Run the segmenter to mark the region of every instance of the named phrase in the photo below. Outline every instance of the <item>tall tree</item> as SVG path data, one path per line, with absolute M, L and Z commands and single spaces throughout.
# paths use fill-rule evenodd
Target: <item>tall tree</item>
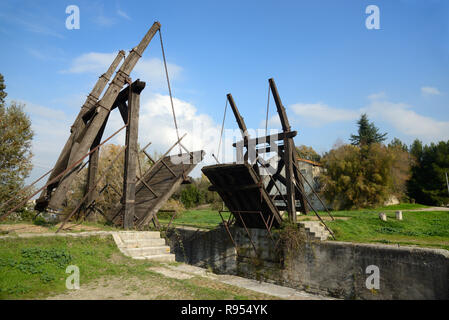
M 350 140 L 353 145 L 360 146 L 365 145 L 369 145 L 373 143 L 380 143 L 386 140 L 387 133 L 379 133 L 379 129 L 373 123 L 369 121 L 367 114 L 362 114 L 360 118 L 357 123 L 358 127 L 358 135 L 351 135 Z
M 393 160 L 392 155 L 384 145 L 377 143 L 360 147 L 349 145 L 344 145 L 327 153 L 322 160 L 325 170 L 321 178 L 324 196 L 332 205 L 336 209 L 362 208 L 374 206 L 385 203 L 383 202 L 388 199 L 392 189 L 392 178 L 391 171 Z
M 33 132 L 31 128 L 31 120 L 24 111 L 24 106 L 13 101 L 9 106 L 5 106 L 4 98 L 6 97 L 5 87 L 3 78 L 0 74 L 0 203 L 4 203 L 8 201 L 24 186 L 24 181 L 29 174 L 32 168 L 31 160 L 32 156 L 31 149 L 31 143 L 33 136 Z M 21 200 L 17 198 L 17 201 L 11 201 L 8 206 L 4 206 L 0 209 L 4 212 L 16 205 Z
M 411 147 L 411 152 L 416 160 L 415 164 L 412 166 L 411 177 L 407 184 L 407 188 L 409 196 L 419 203 L 430 205 L 445 205 L 449 204 L 449 197 L 446 182 L 446 171 L 449 175 L 449 142 L 441 141 L 437 144 L 433 143 L 423 146 L 419 140 L 415 140 Z
M 2 74 L 0 74 L 0 108 L 4 108 L 5 99 L 7 95 L 7 93 L 5 91 L 6 87 L 4 82 L 4 78 Z

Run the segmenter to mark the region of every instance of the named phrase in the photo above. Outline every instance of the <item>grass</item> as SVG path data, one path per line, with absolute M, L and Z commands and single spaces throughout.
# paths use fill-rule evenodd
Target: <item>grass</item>
M 0 239 L 0 299 L 33 298 L 42 298 L 51 293 L 65 292 L 65 279 L 69 276 L 65 272 L 67 265 L 77 265 L 80 269 L 80 283 L 87 283 L 93 279 L 108 275 L 117 275 L 123 273 L 129 273 L 133 274 L 149 266 L 148 263 L 139 263 L 139 261 L 129 261 L 123 264 L 109 263 L 114 254 L 119 255 L 118 250 L 114 242 L 109 238 L 92 237 L 75 239 L 60 237 L 38 237 L 27 239 Z
M 367 243 L 381 243 L 407 245 L 414 245 L 424 247 L 431 247 L 449 249 L 449 212 L 430 211 L 424 212 L 412 212 L 406 211 L 415 209 L 428 208 L 425 205 L 404 203 L 396 205 L 384 206 L 373 209 L 367 209 L 347 211 L 335 211 L 331 213 L 336 217 L 347 217 L 347 220 L 340 220 L 325 222 L 334 232 L 338 241 L 343 241 Z M 217 211 L 209 210 L 190 210 L 185 212 L 179 218 L 175 218 L 172 224 L 178 226 L 189 226 L 207 229 L 213 229 L 222 221 Z M 395 210 L 403 210 L 403 220 L 398 222 L 395 218 Z M 378 213 L 382 211 L 387 213 L 388 221 L 381 221 L 378 217 Z M 164 224 L 168 224 L 169 218 L 159 219 Z M 327 214 L 323 212 L 319 213 L 323 216 Z
M 441 248 L 449 250 L 449 212 L 430 211 L 424 212 L 411 212 L 403 211 L 403 220 L 399 221 L 395 219 L 395 213 L 384 210 L 387 216 L 387 221 L 383 221 L 379 219 L 378 214 L 379 210 L 375 211 L 369 210 L 361 210 L 357 211 L 339 211 L 331 213 L 336 217 L 347 217 L 350 219 L 325 222 L 334 232 L 338 241 L 361 242 L 368 243 L 372 242 L 392 244 L 412 245 Z
M 403 203 L 399 204 L 386 206 L 382 206 L 375 209 L 376 210 L 412 210 L 417 209 L 428 208 L 430 207 L 425 205 L 419 204 L 406 203 Z
M 120 253 L 111 237 L 100 237 L 73 238 L 69 237 L 45 237 L 0 239 L 0 299 L 43 299 L 50 296 L 67 293 L 65 282 L 68 276 L 65 272 L 67 265 L 77 265 L 80 270 L 80 289 L 86 296 L 94 299 L 99 297 L 94 295 L 102 292 L 101 298 L 111 297 L 120 298 L 178 299 L 268 299 L 273 297 L 199 277 L 183 280 L 169 278 L 150 270 L 151 267 L 161 267 L 160 263 L 137 260 L 126 257 Z
M 172 225 L 179 226 L 188 226 L 201 228 L 208 229 L 212 229 L 216 227 L 222 221 L 218 212 L 213 210 L 189 210 L 184 212 L 178 217 L 173 220 Z M 158 219 L 161 223 L 167 225 L 171 219 L 167 217 L 162 217 Z M 223 213 L 223 217 L 227 219 L 226 213 Z

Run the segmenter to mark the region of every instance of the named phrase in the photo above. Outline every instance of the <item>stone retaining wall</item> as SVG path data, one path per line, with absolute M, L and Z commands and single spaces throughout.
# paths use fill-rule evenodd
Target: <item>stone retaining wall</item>
M 176 255 L 176 260 L 203 267 L 208 267 L 219 273 L 233 274 L 274 283 L 313 293 L 323 294 L 346 299 L 449 299 L 449 251 L 440 249 L 432 249 L 374 244 L 360 244 L 331 241 L 319 242 L 304 242 L 298 250 L 290 254 L 278 249 L 264 230 L 251 229 L 252 238 L 256 247 L 257 255 L 244 230 L 234 227 L 231 231 L 239 249 L 239 256 L 224 227 L 210 231 L 191 228 L 178 228 L 167 234 L 171 249 Z M 372 274 L 366 272 L 366 268 L 371 265 L 378 266 L 380 275 L 380 289 L 367 289 L 366 280 Z

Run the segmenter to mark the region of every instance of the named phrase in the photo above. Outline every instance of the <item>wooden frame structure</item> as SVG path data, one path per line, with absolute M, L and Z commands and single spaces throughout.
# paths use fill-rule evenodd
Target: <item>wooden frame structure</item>
M 220 195 L 228 208 L 235 217 L 235 222 L 242 227 L 267 228 L 269 232 L 272 226 L 279 227 L 282 221 L 281 211 L 286 210 L 290 221 L 295 223 L 297 211 L 307 214 L 309 209 L 305 196 L 303 180 L 297 164 L 295 146 L 293 139 L 297 133 L 291 129 L 285 109 L 282 103 L 273 78 L 268 80 L 282 125 L 282 133 L 263 137 L 251 138 L 246 125 L 231 94 L 227 94 L 227 99 L 231 107 L 237 123 L 242 134 L 243 140 L 232 144 L 236 148 L 237 164 L 219 164 L 205 167 L 201 170 L 208 177 L 212 184 L 211 190 L 216 190 Z M 270 164 L 264 161 L 259 155 L 271 152 L 275 152 L 280 160 L 276 169 L 270 167 L 269 182 L 265 184 L 260 173 L 263 168 L 266 172 Z M 282 193 L 279 185 L 285 186 L 286 192 Z M 283 204 L 275 204 L 279 201 Z
M 82 165 L 82 160 L 89 155 L 86 191 L 84 197 L 73 211 L 65 217 L 64 221 L 58 231 L 62 229 L 63 225 L 76 213 L 80 213 L 84 209 L 85 218 L 92 218 L 95 212 L 99 212 L 107 219 L 127 229 L 136 227 L 140 228 L 152 221 L 158 226 L 156 213 L 182 183 L 188 183 L 187 176 L 202 159 L 204 151 L 190 152 L 181 143 L 182 137 L 158 160 L 154 161 L 145 150 L 149 143 L 142 151 L 153 164 L 145 173 L 141 173 L 138 145 L 138 134 L 140 99 L 140 95 L 146 84 L 139 80 L 132 83 L 129 75 L 151 40 L 162 25 L 156 21 L 144 37 L 137 47 L 133 48 L 126 58 L 124 52 L 120 51 L 105 74 L 100 77 L 92 91 L 87 98 L 71 129 L 71 134 L 64 147 L 49 177 L 46 185 L 42 189 L 41 197 L 37 199 L 35 209 L 41 212 L 48 209 L 57 210 L 61 207 L 71 183 Z M 117 107 L 125 124 L 119 131 L 126 127 L 126 132 L 123 188 L 121 192 L 113 188 L 121 197 L 121 201 L 112 212 L 105 213 L 95 207 L 95 202 L 98 196 L 110 185 L 106 184 L 99 192 L 96 187 L 104 177 L 98 177 L 99 149 L 109 138 L 101 143 L 104 131 L 111 111 Z M 175 156 L 184 160 L 180 162 L 172 162 L 172 157 L 167 155 L 177 144 L 188 152 Z M 101 99 L 99 98 L 120 61 L 124 58 L 123 62 Z M 112 162 L 109 167 L 118 159 L 119 154 Z M 122 90 L 125 83 L 129 83 L 127 87 Z M 162 39 L 161 35 L 161 46 L 163 51 Z M 140 175 L 136 174 L 139 168 Z

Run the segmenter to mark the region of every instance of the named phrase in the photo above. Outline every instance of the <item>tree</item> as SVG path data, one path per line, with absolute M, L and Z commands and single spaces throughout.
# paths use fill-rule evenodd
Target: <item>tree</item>
M 12 101 L 9 106 L 5 107 L 4 99 L 6 95 L 3 78 L 0 74 L 0 203 L 4 203 L 16 195 L 18 191 L 24 187 L 24 181 L 28 176 L 32 168 L 31 157 L 32 159 L 31 144 L 33 136 L 33 132 L 31 128 L 31 120 L 24 111 L 24 105 Z M 0 208 L 5 213 L 24 199 L 17 199 L 17 201 L 11 201 L 8 206 Z
M 327 153 L 322 160 L 325 170 L 321 177 L 321 181 L 325 198 L 330 202 L 335 209 L 344 209 L 369 207 L 381 204 L 388 199 L 392 186 L 391 166 L 392 168 L 393 158 L 386 147 L 378 143 L 374 143 L 360 147 L 350 145 L 344 145 Z
M 391 176 L 392 180 L 392 188 L 391 192 L 399 199 L 405 199 L 407 192 L 407 182 L 411 176 L 411 167 L 414 162 L 412 157 L 408 151 L 408 147 L 399 140 L 395 138 L 388 146 L 388 150 L 392 158 Z
M 198 204 L 200 201 L 200 193 L 196 185 L 192 183 L 192 184 L 187 185 L 181 192 L 181 194 L 180 199 L 183 205 L 187 208 L 191 208 Z
M 441 140 L 438 144 L 433 143 L 423 146 L 420 140 L 415 140 L 410 148 L 415 160 L 411 170 L 411 177 L 407 184 L 407 189 L 409 196 L 419 203 L 430 205 L 445 205 L 449 204 L 449 197 L 445 178 L 446 171 L 449 175 L 449 141 L 445 142 Z
M 301 145 L 296 147 L 298 155 L 302 158 L 305 159 L 318 162 L 321 160 L 321 156 L 311 147 L 305 146 L 306 145 Z
M 6 87 L 4 82 L 4 78 L 2 74 L 0 74 L 0 108 L 2 108 L 4 107 L 5 99 L 7 95 L 7 93 L 5 91 Z
M 398 148 L 406 152 L 408 152 L 408 146 L 399 139 L 398 138 L 394 138 L 388 145 L 389 148 Z
M 373 143 L 380 143 L 386 140 L 387 133 L 382 133 L 384 134 L 379 133 L 379 129 L 371 122 L 370 123 L 366 114 L 362 114 L 361 117 L 357 123 L 358 125 L 358 135 L 351 135 L 350 139 L 352 144 L 356 146 L 369 145 Z

